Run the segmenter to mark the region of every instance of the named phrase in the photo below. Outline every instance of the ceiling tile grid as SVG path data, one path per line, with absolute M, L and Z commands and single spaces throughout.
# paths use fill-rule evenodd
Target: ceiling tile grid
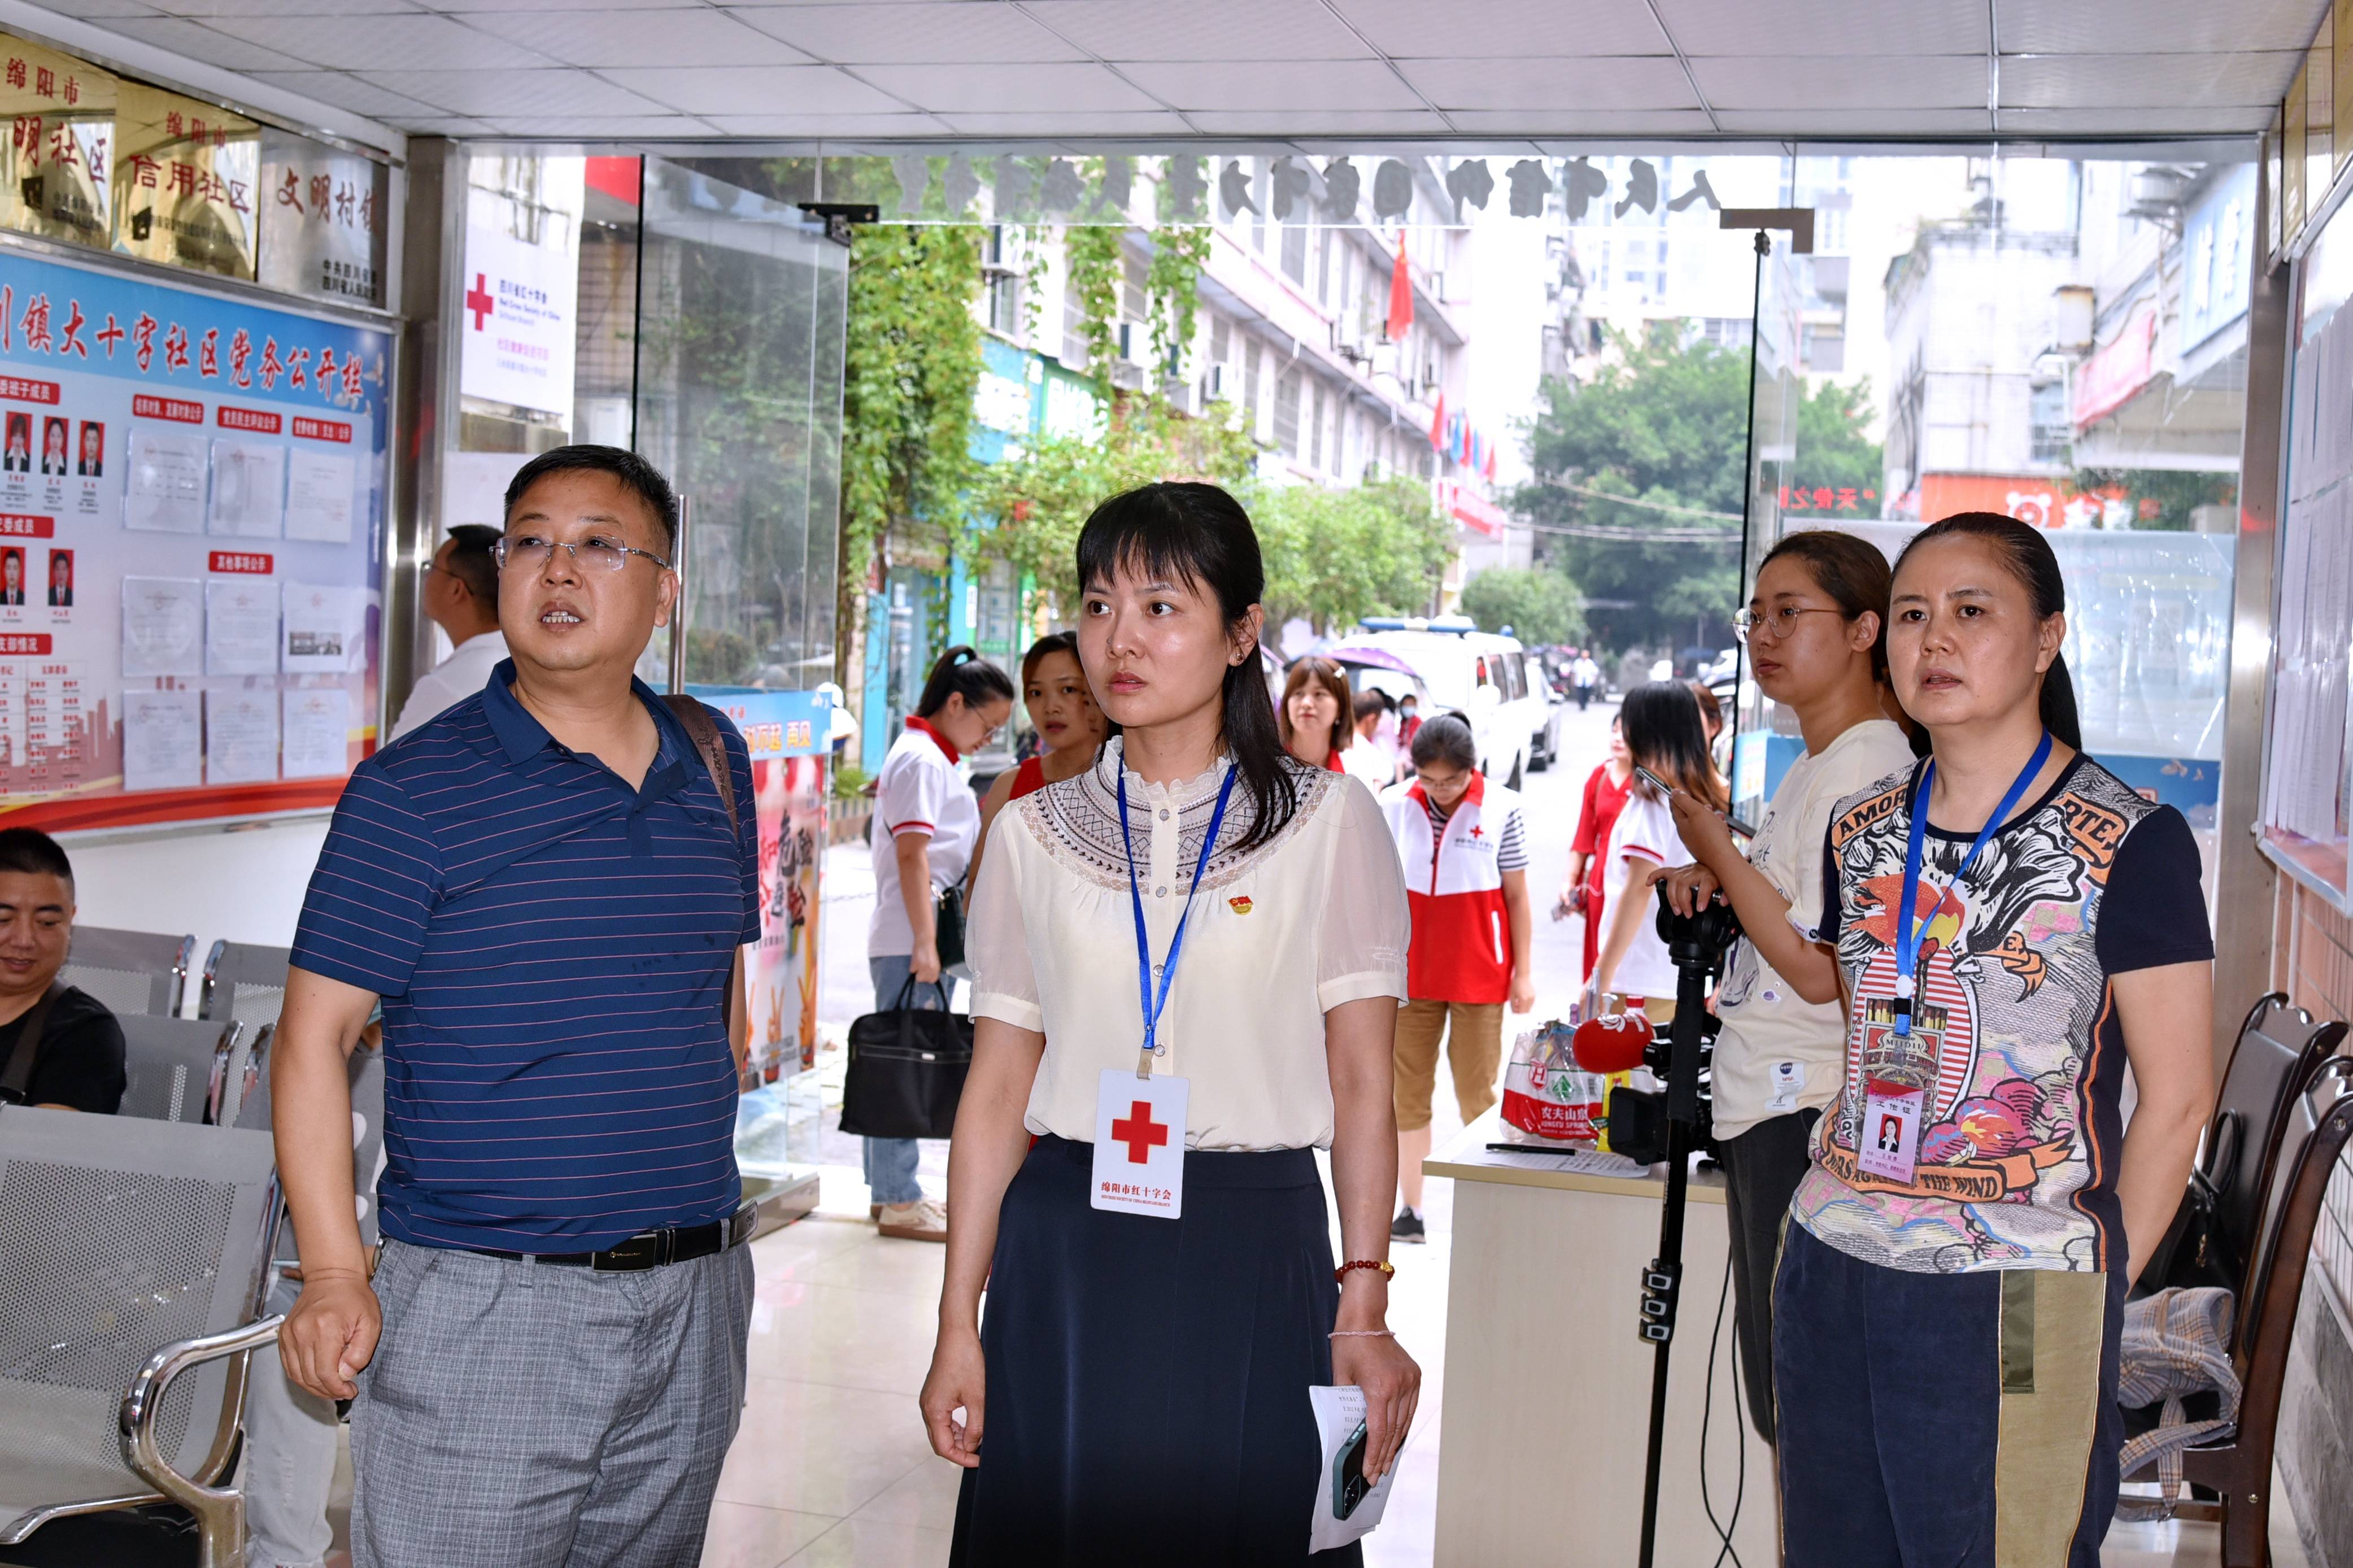
M 1973 109 L 1983 118 L 1988 100 L 1988 60 L 1981 55 L 1863 56 L 1694 58 L 1690 62 L 1702 98 L 1718 111 L 1773 110 L 1799 113 L 1812 110 Z
M 1654 55 L 1576 61 L 1550 58 L 1409 59 L 1398 63 L 1403 74 L 1435 107 L 1447 111 L 1546 111 L 1556 110 L 1679 110 L 1701 108 L 1682 65 L 1671 56 Z
M 907 5 L 842 4 L 740 6 L 728 13 L 742 23 L 796 47 L 812 58 L 838 64 L 957 63 L 971 65 L 1084 60 L 1082 50 L 1013 6 L 961 0 L 923 0 Z
M 571 66 L 583 68 L 742 66 L 811 63 L 812 56 L 720 10 L 700 8 L 641 15 L 608 10 L 479 13 L 461 17 L 468 25 Z

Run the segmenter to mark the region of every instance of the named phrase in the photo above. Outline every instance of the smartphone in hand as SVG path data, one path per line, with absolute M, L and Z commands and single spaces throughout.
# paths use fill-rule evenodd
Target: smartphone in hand
M 1368 1427 L 1361 1420 L 1335 1458 L 1333 1512 L 1338 1520 L 1349 1519 L 1372 1489 L 1363 1474 L 1362 1463 L 1368 1438 Z

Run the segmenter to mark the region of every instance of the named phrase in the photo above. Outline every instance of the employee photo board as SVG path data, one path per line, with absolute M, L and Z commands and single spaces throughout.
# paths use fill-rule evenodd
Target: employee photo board
M 329 806 L 375 740 L 390 333 L 122 274 L 0 253 L 0 823 L 66 831 L 256 816 Z

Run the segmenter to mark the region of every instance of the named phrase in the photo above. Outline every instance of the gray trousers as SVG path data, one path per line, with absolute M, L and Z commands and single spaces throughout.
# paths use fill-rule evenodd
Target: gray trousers
M 386 1241 L 374 1284 L 384 1312 L 384 1332 L 353 1411 L 353 1554 L 361 1568 L 697 1568 L 716 1482 L 743 1409 L 754 1268 L 748 1247 L 647 1271 L 605 1273 Z

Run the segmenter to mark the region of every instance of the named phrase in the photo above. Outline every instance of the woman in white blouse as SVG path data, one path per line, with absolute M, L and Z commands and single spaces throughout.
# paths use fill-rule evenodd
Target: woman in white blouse
M 1386 1329 L 1388 1207 L 1396 1165 L 1390 1057 L 1409 935 L 1405 887 L 1377 806 L 1360 783 L 1287 758 L 1257 665 L 1263 567 L 1250 520 L 1229 495 L 1209 485 L 1172 482 L 1128 492 L 1098 508 L 1079 539 L 1082 662 L 1101 707 L 1124 730 L 1093 769 L 1012 803 L 992 826 L 971 938 L 976 1044 L 949 1162 L 951 1226 L 937 1348 L 920 1403 L 934 1450 L 965 1468 L 953 1561 L 960 1564 L 1304 1563 L 1310 1504 L 1325 1486 L 1307 1386 L 1355 1383 L 1368 1395 L 1364 1476 L 1386 1473 L 1410 1427 L 1420 1373 Z M 1314 1148 L 1330 1147 L 1345 1261 L 1335 1269 Z M 1145 989 L 1166 984 L 1166 1000 L 1147 1037 Z M 1357 1563 L 1354 1544 L 1314 1561 Z

